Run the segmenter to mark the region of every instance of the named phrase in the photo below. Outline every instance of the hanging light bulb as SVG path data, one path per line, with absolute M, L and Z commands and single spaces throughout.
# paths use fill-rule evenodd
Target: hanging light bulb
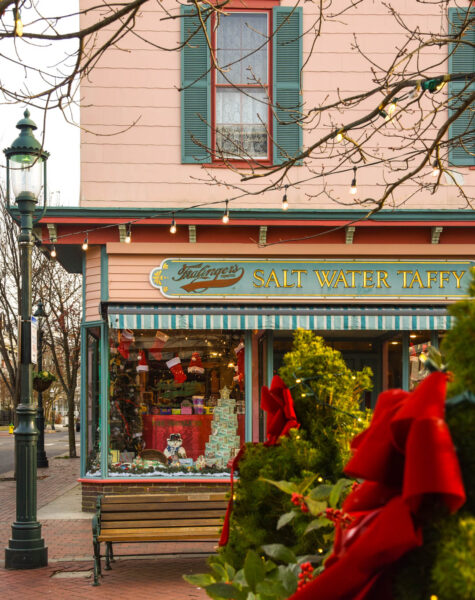
M 53 243 L 50 253 L 51 258 L 55 258 L 57 257 L 57 253 L 55 247 L 55 246 Z
M 226 206 L 225 211 L 222 217 L 222 221 L 224 225 L 225 224 L 229 223 L 230 218 L 228 205 L 228 201 L 227 199 L 225 204 Z
M 20 11 L 16 8 L 13 9 L 14 14 L 15 30 L 15 35 L 19 37 L 22 37 L 23 33 L 23 24 L 21 18 Z
M 397 98 L 394 98 L 391 102 L 387 107 L 387 113 L 384 120 L 388 121 L 392 119 L 392 115 L 393 115 L 397 107 Z
M 388 114 L 381 106 L 379 109 L 379 115 L 385 119 L 385 120 L 389 120 L 388 118 Z
M 438 177 L 440 173 L 440 169 L 439 164 L 437 160 L 435 160 L 433 164 L 432 176 L 434 177 Z
M 335 138 L 337 143 L 342 141 L 344 137 L 343 130 L 339 130 Z
M 82 245 L 82 250 L 86 251 L 88 248 L 88 234 L 86 234 L 86 236 Z
M 174 214 L 173 212 L 171 227 L 170 225 L 170 233 L 175 234 L 177 230 Z
M 285 190 L 284 195 L 282 201 L 282 210 L 287 211 L 289 207 L 288 201 L 287 198 L 287 190 L 288 186 L 285 186 Z
M 354 174 L 353 177 L 351 184 L 350 190 L 350 194 L 355 195 L 356 195 L 357 191 L 356 176 L 357 167 L 353 167 Z
M 129 224 L 127 225 L 126 234 L 124 240 L 124 242 L 130 244 L 131 242 L 131 225 Z

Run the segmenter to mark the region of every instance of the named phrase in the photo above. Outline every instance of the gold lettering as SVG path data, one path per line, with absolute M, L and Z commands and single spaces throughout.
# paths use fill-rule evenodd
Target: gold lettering
M 403 275 L 403 288 L 407 288 L 408 287 L 407 282 L 407 275 L 413 272 L 409 270 L 400 270 L 396 272 L 398 275 L 401 274 Z
M 287 282 L 287 277 L 288 271 L 284 269 L 283 272 L 283 287 L 286 288 L 291 288 L 295 286 L 295 284 L 290 284 L 290 286 Z
M 350 270 L 346 273 L 349 274 L 351 278 L 351 282 L 350 287 L 354 288 L 355 286 L 355 275 L 357 274 L 361 274 L 361 271 L 357 270 Z
M 331 287 L 334 278 L 336 274 L 336 271 L 332 271 L 332 275 L 330 280 L 328 276 L 330 272 L 331 271 L 320 271 L 316 270 L 314 271 L 318 279 L 321 286 L 321 287 L 328 286 L 326 287 Z
M 387 288 L 391 288 L 387 281 L 388 273 L 385 271 L 377 271 L 377 283 L 376 287 L 380 289 L 383 285 Z
M 437 271 L 427 271 L 427 288 L 431 289 L 432 287 L 432 283 L 436 283 L 437 279 Z
M 265 285 L 266 288 L 268 288 L 272 280 L 273 280 L 276 286 L 277 287 L 281 287 L 276 274 L 274 270 L 272 269 L 270 274 Z
M 254 271 L 253 275 L 255 279 L 259 282 L 259 284 L 255 282 L 253 284 L 254 287 L 259 288 L 263 286 L 264 284 L 264 280 L 261 275 L 265 273 L 262 269 L 258 269 Z
M 343 283 L 345 288 L 347 288 L 349 287 L 344 273 L 343 270 L 340 270 L 336 279 L 333 287 L 336 288 L 337 288 L 339 283 L 341 282 Z
M 465 273 L 465 271 L 462 271 L 459 278 L 456 271 L 452 271 L 452 275 L 453 274 L 457 281 L 457 286 L 456 284 L 457 289 L 460 289 L 461 280 L 463 276 Z
M 363 288 L 370 288 L 374 287 L 373 278 L 373 271 L 365 271 L 367 270 L 363 271 Z
M 439 274 L 439 287 L 442 289 L 446 288 L 445 287 L 444 283 L 449 283 L 450 273 L 450 271 L 440 271 Z
M 417 282 L 420 288 L 424 288 L 424 286 L 422 280 L 418 271 L 416 270 L 412 278 L 409 288 L 413 289 L 412 288 L 415 282 Z
M 292 274 L 296 273 L 297 275 L 297 288 L 301 288 L 302 287 L 301 282 L 301 275 L 303 274 L 307 274 L 307 270 L 292 270 L 291 273 Z

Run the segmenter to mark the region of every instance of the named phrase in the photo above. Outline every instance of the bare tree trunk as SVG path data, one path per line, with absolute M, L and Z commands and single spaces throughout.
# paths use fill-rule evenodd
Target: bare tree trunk
M 74 390 L 68 394 L 68 426 L 69 448 L 69 454 L 70 458 L 76 458 L 77 456 L 76 452 L 75 431 L 75 422 L 74 415 L 75 411 L 74 394 Z

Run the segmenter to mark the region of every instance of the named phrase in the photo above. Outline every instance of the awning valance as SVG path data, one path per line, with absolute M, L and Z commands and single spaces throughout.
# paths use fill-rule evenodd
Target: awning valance
M 338 306 L 266 305 L 262 306 L 208 305 L 164 305 L 107 305 L 109 327 L 120 329 L 192 329 L 253 330 L 257 329 L 284 330 L 294 330 L 298 328 L 319 331 L 344 331 L 357 330 L 390 331 L 447 330 L 451 328 L 453 318 L 449 316 L 445 306 L 392 306 L 358 305 Z

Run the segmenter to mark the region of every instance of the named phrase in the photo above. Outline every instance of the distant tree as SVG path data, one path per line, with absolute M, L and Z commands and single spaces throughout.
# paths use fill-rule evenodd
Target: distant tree
M 40 299 L 43 303 L 46 316 L 43 323 L 44 359 L 44 367 L 56 375 L 62 394 L 67 399 L 69 427 L 69 452 L 71 457 L 76 457 L 74 417 L 75 409 L 74 400 L 77 388 L 80 359 L 81 277 L 67 273 L 59 264 L 44 256 L 35 245 L 32 254 L 32 313 Z M 1 317 L 0 346 L 0 376 L 11 398 L 11 403 L 15 408 L 19 401 L 18 334 L 18 318 L 20 301 L 21 277 L 17 238 L 18 229 L 6 206 L 2 190 L 0 187 L 0 311 Z M 48 404 L 47 394 L 45 394 L 46 404 Z

